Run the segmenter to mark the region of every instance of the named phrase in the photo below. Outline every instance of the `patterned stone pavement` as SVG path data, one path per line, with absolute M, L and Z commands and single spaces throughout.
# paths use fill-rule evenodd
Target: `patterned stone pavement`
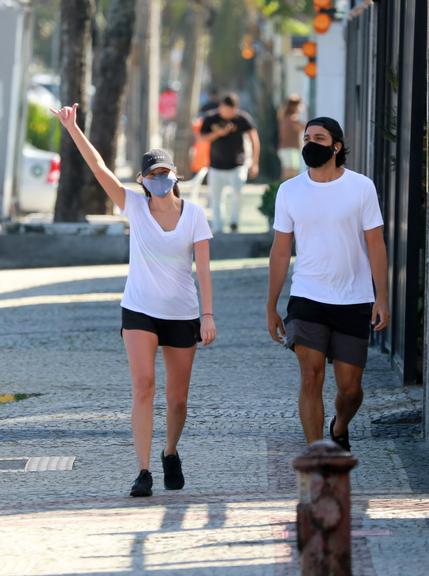
M 215 262 L 214 267 L 215 306 L 219 336 L 214 346 L 198 351 L 192 379 L 188 422 L 180 447 L 187 483 L 181 493 L 167 493 L 163 490 L 159 454 L 163 446 L 165 412 L 162 363 L 158 358 L 153 459 L 154 497 L 140 501 L 127 496 L 137 471 L 130 433 L 130 387 L 126 359 L 119 333 L 119 300 L 126 274 L 126 266 L 109 266 L 0 272 L 0 392 L 41 394 L 21 401 L 0 405 L 0 540 L 1 574 L 5 576 L 98 575 L 274 576 L 299 574 L 295 529 L 296 479 L 290 462 L 305 446 L 297 413 L 298 371 L 294 356 L 269 340 L 265 328 L 266 260 Z M 407 410 L 413 412 L 421 405 L 421 388 L 401 387 L 385 356 L 373 349 L 365 376 L 366 399 L 351 428 L 352 448 L 360 463 L 352 473 L 353 511 L 353 563 L 355 576 L 426 576 L 429 559 L 429 451 L 412 426 L 379 428 L 376 424 L 382 417 Z M 19 460 L 43 456 L 76 456 L 72 471 L 27 472 L 6 469 L 5 457 Z M 332 411 L 335 386 L 329 366 L 325 391 L 327 420 Z

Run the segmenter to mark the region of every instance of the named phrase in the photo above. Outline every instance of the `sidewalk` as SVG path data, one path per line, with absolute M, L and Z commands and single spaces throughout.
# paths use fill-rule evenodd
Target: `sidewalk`
M 126 265 L 0 271 L 0 393 L 38 393 L 42 395 L 0 406 L 0 551 L 2 576 L 114 575 L 185 576 L 274 576 L 299 574 L 295 529 L 296 479 L 290 462 L 305 446 L 297 411 L 298 371 L 294 355 L 271 342 L 265 330 L 266 259 L 214 262 L 215 309 L 219 336 L 215 344 L 198 352 L 192 379 L 188 422 L 180 448 L 187 484 L 181 493 L 168 493 L 163 490 L 159 455 L 163 446 L 165 409 L 161 361 L 159 357 L 153 456 L 154 496 L 149 499 L 132 499 L 127 495 L 137 471 L 130 432 L 130 384 L 125 354 L 119 334 L 119 298 L 124 285 Z M 401 388 L 385 357 L 371 349 L 365 380 L 366 399 L 351 429 L 351 444 L 360 465 L 352 472 L 354 576 L 426 576 L 429 563 L 429 447 L 412 435 L 412 426 L 399 432 L 391 427 L 383 437 L 373 420 L 400 410 L 415 410 L 421 403 L 421 388 Z M 44 456 L 76 457 L 72 471 L 23 472 L 20 468 L 27 458 Z M 332 412 L 334 393 L 332 371 L 329 366 L 325 390 L 327 419 Z M 5 458 L 12 458 L 17 470 L 10 471 Z

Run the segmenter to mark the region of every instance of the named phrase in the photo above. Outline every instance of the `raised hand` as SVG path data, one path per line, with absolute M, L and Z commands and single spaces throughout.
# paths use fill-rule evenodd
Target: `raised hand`
M 74 103 L 72 107 L 68 106 L 64 106 L 59 110 L 51 107 L 50 110 L 60 121 L 64 127 L 68 130 L 76 125 L 76 119 L 77 109 L 79 105 L 78 103 Z

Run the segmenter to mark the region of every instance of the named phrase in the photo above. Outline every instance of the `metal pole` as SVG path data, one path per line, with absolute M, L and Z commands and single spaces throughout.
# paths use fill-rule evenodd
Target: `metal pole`
M 148 131 L 147 138 L 149 148 L 159 147 L 161 144 L 161 139 L 159 123 L 159 103 L 160 81 L 160 49 L 161 27 L 161 4 L 160 0 L 150 0 L 149 5 L 149 63 L 148 107 L 147 114 L 147 127 Z
M 425 139 L 426 161 L 425 181 L 426 195 L 426 239 L 425 262 L 425 292 L 424 305 L 425 313 L 424 324 L 423 379 L 424 386 L 423 405 L 423 430 L 424 438 L 429 442 L 429 331 L 429 237 L 429 164 L 427 156 L 428 152 L 428 143 L 429 101 L 428 97 L 429 93 L 429 9 L 427 13 L 426 55 L 427 53 L 426 66 L 426 130 Z

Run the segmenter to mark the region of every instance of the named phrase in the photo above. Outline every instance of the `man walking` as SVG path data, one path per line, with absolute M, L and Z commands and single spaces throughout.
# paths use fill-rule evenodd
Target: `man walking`
M 370 322 L 376 331 L 382 330 L 388 325 L 389 314 L 387 284 L 387 259 L 383 233 L 383 222 L 373 181 L 365 176 L 344 168 L 346 153 L 342 129 L 336 120 L 321 116 L 308 122 L 305 129 L 302 155 L 309 170 L 285 182 L 280 186 L 276 200 L 274 228 L 275 234 L 270 256 L 269 291 L 267 306 L 267 318 L 268 328 L 273 340 L 282 342 L 296 353 L 301 370 L 301 385 L 299 401 L 300 417 L 308 443 L 323 438 L 324 412 L 322 395 L 326 358 L 333 362 L 337 391 L 335 407 L 336 411 L 330 422 L 330 437 L 346 450 L 350 450 L 348 425 L 362 403 L 363 395 L 361 383 L 363 371 L 366 362 Z M 277 311 L 277 303 L 286 278 L 291 256 L 293 238 L 296 246 L 296 257 L 286 318 L 283 322 Z M 375 299 L 372 280 L 375 286 Z
M 225 187 L 230 187 L 232 191 L 232 202 L 230 220 L 230 227 L 233 232 L 238 230 L 240 201 L 241 190 L 249 172 L 249 177 L 254 178 L 258 175 L 260 146 L 259 137 L 252 118 L 249 114 L 239 109 L 239 101 L 237 96 L 231 93 L 222 98 L 217 110 L 208 113 L 204 119 L 201 129 L 201 136 L 210 142 L 210 164 L 208 176 L 209 192 L 213 215 L 212 228 L 213 233 L 221 232 L 223 228 L 222 207 L 222 195 Z M 249 171 L 245 163 L 245 155 L 243 135 L 248 133 L 252 147 L 252 161 Z

